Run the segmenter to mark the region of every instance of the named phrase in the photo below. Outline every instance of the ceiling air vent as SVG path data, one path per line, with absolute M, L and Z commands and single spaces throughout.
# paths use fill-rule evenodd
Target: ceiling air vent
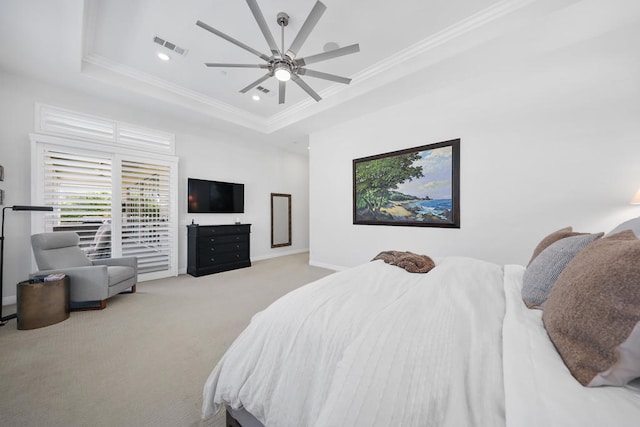
M 256 89 L 264 93 L 265 93 L 265 94 L 270 92 L 270 90 L 261 86 L 257 86 Z
M 178 46 L 171 42 L 165 40 L 155 35 L 153 39 L 154 43 L 155 43 L 160 45 L 182 56 L 186 56 L 187 52 L 188 54 L 188 49 L 183 48 Z

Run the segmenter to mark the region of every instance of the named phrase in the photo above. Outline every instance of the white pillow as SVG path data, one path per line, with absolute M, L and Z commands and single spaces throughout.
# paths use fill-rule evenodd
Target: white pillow
M 622 223 L 616 227 L 610 232 L 607 235 L 607 237 L 618 233 L 622 231 L 629 230 L 633 231 L 637 238 L 640 238 L 640 217 L 637 217 Z

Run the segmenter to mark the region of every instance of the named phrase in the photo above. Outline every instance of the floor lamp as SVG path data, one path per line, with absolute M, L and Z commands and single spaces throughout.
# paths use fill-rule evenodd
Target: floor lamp
M 10 209 L 14 211 L 53 211 L 53 207 L 43 206 L 36 206 L 14 205 L 16 206 L 4 207 L 2 210 L 2 219 L 0 241 L 0 326 L 2 326 L 9 320 L 17 317 L 17 312 L 6 316 L 2 316 L 2 301 L 1 303 L 3 292 L 3 277 L 4 255 L 4 242 L 5 236 L 4 232 L 5 218 L 5 213 L 6 209 Z

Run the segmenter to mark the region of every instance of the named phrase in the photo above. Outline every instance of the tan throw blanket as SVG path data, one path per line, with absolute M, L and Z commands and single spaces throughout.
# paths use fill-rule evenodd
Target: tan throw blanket
M 383 251 L 371 260 L 383 260 L 385 263 L 400 267 L 411 273 L 426 273 L 435 267 L 434 261 L 428 256 L 415 254 L 411 252 L 391 251 Z

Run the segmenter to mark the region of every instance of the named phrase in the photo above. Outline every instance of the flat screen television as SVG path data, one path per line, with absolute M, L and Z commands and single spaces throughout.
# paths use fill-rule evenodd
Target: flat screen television
M 244 213 L 244 184 L 241 184 L 188 178 L 188 213 Z

